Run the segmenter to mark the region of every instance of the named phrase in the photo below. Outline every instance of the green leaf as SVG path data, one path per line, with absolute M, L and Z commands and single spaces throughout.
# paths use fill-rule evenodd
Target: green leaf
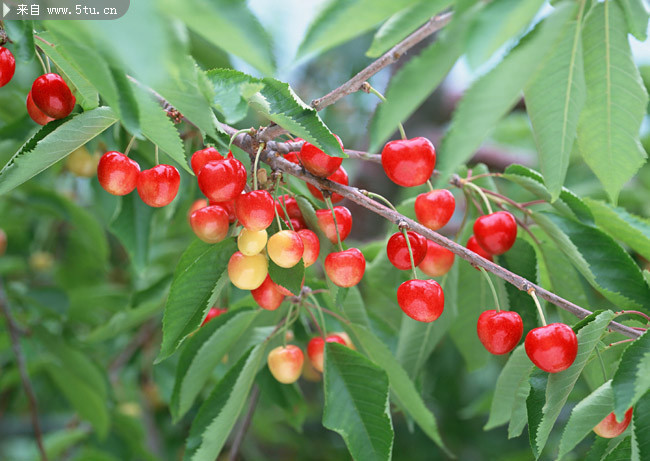
M 611 412 L 613 405 L 613 394 L 610 380 L 602 385 L 588 396 L 579 402 L 573 409 L 566 425 L 560 442 L 558 458 L 560 458 L 571 451 L 575 446 L 587 436 L 597 424 Z
M 417 3 L 393 15 L 378 29 L 368 50 L 365 55 L 372 58 L 377 58 L 406 37 L 417 28 L 423 24 L 430 18 L 447 8 L 452 4 L 452 0 L 422 0 Z
M 614 206 L 604 202 L 586 198 L 585 200 L 593 213 L 596 221 L 597 226 L 603 229 L 614 238 L 625 243 L 647 259 L 650 259 L 650 221 L 639 216 L 633 215 L 623 208 Z
M 221 315 L 201 327 L 187 342 L 182 351 L 176 371 L 176 376 L 172 393 L 170 407 L 174 420 L 178 421 L 190 408 L 199 393 L 212 374 L 215 368 L 237 340 L 247 331 L 260 311 L 251 309 L 239 309 Z
M 176 268 L 165 310 L 163 321 L 163 338 L 157 362 L 169 357 L 179 346 L 185 337 L 197 329 L 208 311 L 212 306 L 228 279 L 226 270 L 229 259 L 235 251 L 236 245 L 233 239 L 227 239 L 217 244 L 210 245 L 198 240 L 194 241 L 183 254 Z
M 502 266 L 514 273 L 534 282 L 537 280 L 537 260 L 535 250 L 531 244 L 521 238 L 517 238 L 511 250 L 499 257 L 499 261 Z M 506 283 L 505 287 L 508 298 L 510 309 L 520 314 L 524 324 L 524 332 L 536 327 L 538 318 L 536 306 L 530 295 L 524 291 L 519 290 L 510 283 Z
M 529 25 L 544 2 L 543 0 L 496 0 L 487 4 L 476 18 L 471 27 L 466 46 L 467 51 L 466 55 L 469 65 L 476 68 L 489 59 L 502 45 L 516 37 Z
M 623 307 L 630 307 L 641 308 L 647 305 L 647 301 L 650 297 L 650 289 L 646 283 L 639 268 L 629 255 L 609 236 L 598 229 L 552 213 L 541 212 L 533 214 L 533 218 L 555 242 L 558 246 L 571 261 L 574 266 L 588 281 L 595 288 L 613 302 Z
M 265 352 L 265 343 L 254 347 L 244 354 L 240 359 L 219 382 L 209 397 L 205 401 L 193 421 L 187 441 L 185 454 L 183 459 L 187 461 L 213 461 L 221 451 L 244 406 L 250 390 L 263 359 Z
M 577 132 L 578 118 L 586 97 L 581 38 L 581 22 L 586 0 L 581 0 L 577 19 L 571 21 L 560 38 L 557 45 L 550 55 L 537 75 L 525 90 L 526 108 L 530 118 L 539 154 L 540 166 L 553 202 L 559 197 L 565 178 Z
M 644 0 L 620 0 L 620 5 L 622 6 L 626 19 L 629 32 L 642 42 L 647 39 L 647 34 L 648 22 L 650 18 L 650 13 L 648 10 L 647 3 L 644 3 Z
M 301 391 L 298 384 L 288 385 L 281 383 L 275 379 L 267 367 L 263 367 L 257 377 L 257 383 L 261 390 L 263 399 L 265 396 L 267 402 L 282 409 L 284 414 L 284 421 L 290 424 L 298 433 L 302 433 L 303 425 L 308 414 L 308 401 Z M 264 405 L 266 402 L 262 400 L 261 404 Z
M 646 332 L 641 337 L 630 344 L 624 351 L 618 368 L 612 380 L 612 385 L 614 393 L 614 407 L 617 418 L 621 420 L 625 412 L 629 407 L 634 405 L 650 388 L 650 334 Z
M 627 437 L 617 445 L 602 461 L 627 461 L 632 459 L 631 437 Z
M 633 424 L 635 437 L 637 444 L 639 460 L 643 460 L 650 459 L 650 439 L 648 435 L 650 432 L 650 392 L 647 392 L 637 403 L 633 411 Z
M 12 52 L 18 61 L 28 62 L 34 59 L 35 51 L 33 32 L 34 30 L 34 25 L 33 21 L 27 20 L 22 20 L 18 21 L 4 21 L 4 27 L 7 34 L 12 40 L 11 46 Z
M 529 378 L 534 366 L 527 356 L 523 345 L 519 345 L 511 354 L 501 372 L 497 380 L 490 411 L 489 417 L 484 429 L 489 430 L 507 423 L 511 418 L 513 411 L 516 397 L 521 393 L 527 396 L 529 392 L 530 388 Z
M 83 338 L 85 342 L 94 343 L 107 340 L 144 323 L 147 320 L 151 318 L 162 310 L 162 302 L 158 301 L 154 301 L 143 304 L 133 309 L 121 310 L 116 313 L 105 323 L 93 330 Z
M 213 107 L 217 110 L 224 116 L 227 123 L 235 123 L 246 117 L 248 110 L 248 104 L 243 94 L 247 93 L 261 91 L 264 87 L 261 81 L 257 81 L 250 76 L 241 72 L 231 69 L 214 69 L 207 72 L 206 75 L 212 85 L 214 92 Z
M 273 260 L 269 259 L 268 264 L 268 273 L 273 282 L 285 288 L 295 295 L 299 295 L 303 285 L 305 269 L 302 259 L 298 264 L 290 268 L 284 268 L 277 265 Z
M 36 134 L 36 142 L 28 141 L 11 159 L 0 171 L 0 194 L 5 194 L 49 167 L 89 141 L 94 138 L 115 123 L 117 119 L 111 109 L 107 107 L 101 107 L 64 120 L 53 132 L 46 126 L 41 130 L 46 134 L 41 140 Z
M 647 156 L 639 140 L 640 124 L 646 112 L 648 96 L 631 53 L 624 16 L 617 2 L 596 3 L 586 17 L 583 33 L 585 78 L 587 86 L 587 99 L 579 120 L 578 131 L 578 145 L 583 158 L 601 182 L 612 202 L 616 202 L 620 190 L 642 165 Z
M 325 51 L 348 41 L 368 31 L 381 22 L 401 10 L 417 2 L 419 0 L 331 0 L 310 25 L 309 29 L 298 50 L 298 57 L 303 57 L 307 55 Z
M 537 447 L 536 439 L 536 435 L 542 421 L 543 415 L 543 410 L 546 400 L 546 395 L 545 390 L 548 383 L 548 374 L 538 369 L 536 369 L 531 376 L 530 381 L 530 392 L 527 398 L 526 403 L 528 419 L 528 428 L 530 445 L 536 460 L 540 453 Z
M 337 343 L 327 343 L 325 349 L 324 382 L 325 399 L 323 417 L 323 426 L 340 434 L 344 440 L 353 459 L 376 460 L 390 460 L 394 438 L 389 403 L 389 381 L 386 372 L 357 352 Z
M 350 328 L 358 339 L 371 360 L 380 366 L 387 374 L 392 392 L 400 407 L 404 409 L 426 434 L 439 446 L 448 453 L 446 448 L 441 438 L 435 416 L 426 406 L 414 384 L 400 364 L 382 340 L 373 334 L 366 328 L 351 323 Z
M 109 226 L 110 231 L 116 235 L 124 247 L 130 258 L 133 265 L 137 272 L 141 272 L 145 269 L 149 256 L 149 243 L 150 239 L 152 218 L 155 210 L 145 204 L 134 191 L 120 199 L 119 212 Z
M 350 288 L 340 307 L 342 312 L 349 321 L 355 324 L 362 326 L 366 328 L 370 328 L 370 322 L 364 301 L 358 287 L 355 286 Z
M 508 425 L 508 438 L 510 439 L 518 437 L 521 435 L 528 422 L 527 399 L 531 388 L 529 380 L 521 382 L 516 392 L 512 407 L 512 412 L 510 417 L 510 421 Z

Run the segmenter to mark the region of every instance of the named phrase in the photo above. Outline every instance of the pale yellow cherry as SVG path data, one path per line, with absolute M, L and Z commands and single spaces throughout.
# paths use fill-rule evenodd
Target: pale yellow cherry
M 278 346 L 269 353 L 267 360 L 268 367 L 275 379 L 281 383 L 290 384 L 298 380 L 302 372 L 304 357 L 302 350 L 294 345 L 287 345 L 286 347 Z
M 271 236 L 268 241 L 267 246 L 267 251 L 271 260 L 279 266 L 285 268 L 289 268 L 294 266 L 301 261 L 304 251 L 304 244 L 298 233 L 290 230 L 283 230 Z
M 258 254 L 263 250 L 267 243 L 268 235 L 265 229 L 258 231 L 251 231 L 245 228 L 243 228 L 240 233 L 237 240 L 239 252 L 247 256 L 252 256 Z
M 251 256 L 247 256 L 238 251 L 231 256 L 228 265 L 228 273 L 230 281 L 238 288 L 245 290 L 253 290 L 259 287 L 264 281 L 268 272 L 268 263 L 266 258 L 263 254 L 259 254 Z

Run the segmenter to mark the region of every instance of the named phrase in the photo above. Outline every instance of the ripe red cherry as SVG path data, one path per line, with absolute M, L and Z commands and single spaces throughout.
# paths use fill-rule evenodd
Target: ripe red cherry
M 190 221 L 191 215 L 196 211 L 207 206 L 208 206 L 208 201 L 205 199 L 198 199 L 193 202 L 193 203 L 188 211 L 187 218 L 188 216 L 188 221 Z
M 274 378 L 281 383 L 286 384 L 291 384 L 298 380 L 301 374 L 304 360 L 304 355 L 300 348 L 294 345 L 287 345 L 286 347 L 280 346 L 273 349 L 268 355 L 267 362 L 269 369 Z
M 436 157 L 434 146 L 427 138 L 420 137 L 410 139 L 390 141 L 385 146 L 382 152 L 381 159 L 384 170 L 390 179 L 397 184 L 406 187 L 411 187 L 424 184 L 431 176 L 435 167 Z
M 0 46 L 0 87 L 2 87 L 9 83 L 13 76 L 15 72 L 15 59 L 13 55 L 9 49 Z
M 305 169 L 316 176 L 323 177 L 327 177 L 333 174 L 341 165 L 343 159 L 340 157 L 333 157 L 324 153 L 322 150 L 307 142 L 305 142 L 302 147 L 299 156 L 300 161 Z M 340 139 L 335 135 L 341 146 L 343 150 L 343 145 Z
M 137 187 L 138 193 L 145 204 L 154 207 L 160 207 L 165 206 L 172 202 L 176 196 L 178 192 L 180 184 L 180 176 L 178 170 L 174 167 L 170 165 L 160 164 L 150 169 L 142 171 L 138 176 Z
M 449 190 L 443 189 L 439 189 L 418 195 L 416 199 L 414 207 L 417 220 L 423 225 L 433 230 L 438 230 L 447 224 L 453 215 L 455 208 L 455 200 L 453 195 Z
M 277 197 L 275 203 L 276 209 L 279 215 L 282 219 L 286 219 L 288 213 L 289 219 L 303 219 L 302 213 L 297 203 L 296 199 L 288 195 L 284 195 Z M 283 208 L 283 205 L 286 210 L 286 215 Z
M 286 154 L 285 154 L 284 158 L 288 161 L 289 161 L 296 164 L 300 164 L 299 155 L 297 152 L 290 152 Z
M 345 340 L 339 336 L 334 334 L 330 334 L 324 339 L 321 337 L 315 337 L 310 340 L 307 347 L 307 353 L 313 367 L 318 371 L 323 372 L 324 359 L 323 355 L 324 351 L 325 342 L 331 343 L 335 342 L 340 344 L 346 346 Z
M 312 231 L 308 229 L 302 229 L 297 232 L 303 242 L 304 247 L 303 260 L 306 268 L 310 266 L 315 263 L 319 256 L 320 250 L 320 242 L 317 235 Z
M 608 415 L 592 429 L 594 432 L 601 437 L 606 438 L 614 438 L 622 434 L 629 425 L 632 418 L 633 408 L 631 407 L 625 412 L 623 421 L 619 422 L 616 419 L 614 412 L 613 412 Z
M 307 229 L 307 226 L 304 220 L 299 218 L 291 218 L 289 222 L 285 219 L 283 219 L 283 221 L 288 228 L 294 227 L 293 228 L 293 230 L 297 232 L 301 230 Z
M 525 349 L 528 356 L 533 363 L 539 368 L 550 373 L 556 373 L 568 369 L 573 363 L 576 357 L 578 348 L 578 341 L 575 333 L 568 325 L 560 323 L 554 323 L 548 325 L 536 328 L 530 331 L 527 335 L 525 341 Z
M 204 207 L 194 211 L 190 217 L 190 222 L 192 229 L 198 238 L 207 243 L 217 243 L 225 239 L 228 233 L 229 228 L 228 215 L 222 207 L 215 205 Z
M 513 350 L 519 342 L 523 334 L 523 323 L 519 314 L 512 311 L 506 311 L 486 310 L 479 317 L 477 325 L 477 332 L 479 339 L 484 346 L 491 354 L 500 355 L 505 354 Z
M 196 151 L 192 156 L 190 161 L 192 170 L 197 176 L 202 168 L 208 163 L 212 161 L 222 160 L 225 158 L 213 147 L 209 147 Z
M 493 255 L 485 251 L 478 243 L 474 234 L 468 240 L 466 247 L 467 249 L 492 262 L 493 262 Z
M 45 125 L 50 122 L 54 120 L 54 119 L 48 116 L 39 109 L 35 104 L 33 100 L 31 92 L 27 95 L 26 105 L 27 111 L 32 120 L 37 123 L 41 125 Z
M 226 211 L 228 215 L 229 223 L 233 223 L 237 220 L 235 210 L 234 200 L 228 200 L 230 201 L 219 202 L 215 202 L 213 201 L 209 202 L 211 206 L 212 205 L 217 205 L 222 207 Z
M 61 76 L 53 73 L 49 73 L 39 77 L 34 81 L 31 91 L 33 100 L 36 106 L 46 115 L 55 119 L 60 119 L 68 116 L 72 111 L 76 103 L 76 99 Z
M 435 320 L 442 314 L 444 307 L 444 294 L 440 285 L 435 280 L 408 280 L 399 286 L 397 292 L 397 299 L 400 307 L 407 315 L 415 320 L 422 322 L 431 322 Z
M 199 188 L 210 201 L 219 202 L 225 202 L 235 199 L 243 190 L 246 184 L 247 176 L 245 166 L 237 159 L 230 157 L 224 160 L 212 161 L 207 163 L 200 171 L 198 175 L 198 180 Z
M 330 253 L 326 258 L 324 263 L 325 271 L 334 284 L 340 287 L 351 287 L 357 285 L 363 277 L 365 271 L 366 263 L 365 258 L 359 249 L 351 248 L 346 250 L 337 252 Z
M 333 207 L 336 218 L 336 222 L 337 226 L 335 226 L 331 209 L 324 209 L 316 210 L 316 215 L 319 228 L 333 244 L 337 244 L 337 236 L 336 229 L 338 228 L 341 241 L 344 241 L 350 233 L 352 225 L 352 216 L 349 210 L 343 206 L 337 206 Z
M 474 235 L 478 244 L 487 252 L 493 255 L 499 255 L 508 251 L 513 245 L 516 239 L 517 231 L 517 225 L 513 215 L 506 211 L 499 211 L 486 215 L 482 216 L 476 219 L 473 227 Z
M 111 194 L 120 196 L 128 194 L 136 188 L 137 183 L 140 172 L 140 168 L 138 164 L 120 152 L 111 151 L 104 154 L 100 159 L 97 170 L 98 180 L 100 184 L 105 190 Z
M 402 232 L 397 232 L 390 237 L 387 243 L 387 253 L 389 261 L 397 268 L 401 270 L 406 270 L 411 269 L 411 264 L 410 257 L 406 240 Z M 426 238 L 412 231 L 408 231 L 409 240 L 411 247 L 415 266 L 419 265 L 425 257 L 427 251 Z
M 275 208 L 273 198 L 269 192 L 265 190 L 256 190 L 248 193 L 243 193 L 237 196 L 234 200 L 236 217 L 243 226 L 252 231 L 257 231 L 265 229 L 271 224 L 274 218 Z
M 225 308 L 212 307 L 209 311 L 206 317 L 203 321 L 200 326 L 202 327 L 203 326 L 211 320 L 227 312 L 227 309 Z
M 259 306 L 264 309 L 271 311 L 276 310 L 282 303 L 285 297 L 278 289 L 278 287 L 272 280 L 268 274 L 263 283 L 257 288 L 251 291 L 253 297 Z
M 345 169 L 341 166 L 331 175 L 327 179 L 339 184 L 349 185 L 349 180 L 348 175 Z M 312 195 L 319 200 L 324 201 L 323 193 L 317 188 L 311 184 L 307 182 L 307 186 Z M 333 193 L 331 196 L 332 203 L 337 203 L 343 200 L 345 198 L 343 196 L 337 193 Z
M 422 272 L 431 277 L 437 277 L 446 274 L 451 268 L 454 262 L 455 257 L 454 253 L 430 240 L 427 240 L 427 246 L 426 255 L 418 267 Z

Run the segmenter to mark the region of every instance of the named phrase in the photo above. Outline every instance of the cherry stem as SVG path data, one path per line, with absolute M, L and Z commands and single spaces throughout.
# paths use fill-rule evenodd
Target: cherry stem
M 426 180 L 428 181 L 426 182 L 430 190 L 430 191 L 434 191 L 434 188 L 430 180 Z
M 598 348 L 598 346 L 595 347 L 596 354 L 600 363 L 601 370 L 603 375 L 603 379 L 606 383 L 608 380 L 606 371 L 603 359 Z
M 534 288 L 532 288 L 527 291 L 528 293 L 533 299 L 535 303 L 542 322 L 543 326 L 546 326 L 547 324 L 544 314 L 538 299 L 535 292 Z
M 250 134 L 251 130 L 252 129 L 241 129 L 236 132 L 230 137 L 230 141 L 228 147 L 228 151 L 232 151 L 232 145 L 235 139 L 235 138 L 241 134 L 246 133 Z
M 370 93 L 375 95 L 383 102 L 387 102 L 385 96 L 378 91 L 367 82 L 364 82 L 361 88 L 364 91 L 370 94 Z M 398 128 L 400 132 L 401 139 L 406 140 L 407 138 L 403 125 L 400 123 L 398 123 Z
M 48 73 L 47 70 L 47 68 L 44 61 L 40 55 L 37 48 L 37 51 L 36 49 L 35 53 L 41 65 L 44 72 L 44 73 Z
M 47 67 L 47 72 L 50 73 L 51 73 L 51 64 L 48 56 L 47 55 L 45 56 Z
M 305 302 L 303 302 L 304 307 L 305 306 L 306 310 L 311 318 L 319 333 L 322 337 L 325 337 L 325 335 L 312 311 L 310 310 L 309 306 L 313 306 L 313 308 L 317 308 L 313 304 Z
M 628 339 L 622 340 L 614 343 L 610 343 L 608 347 L 612 347 L 615 346 L 629 342 L 631 342 L 635 340 L 637 338 L 630 338 Z
M 499 193 L 492 191 L 488 189 L 481 188 L 485 193 L 500 200 L 513 206 L 523 212 L 529 214 L 532 212 L 521 205 L 521 204 Z
M 338 225 L 334 208 L 330 198 L 328 197 L 324 197 L 326 203 L 332 214 L 335 228 L 337 237 L 338 244 L 340 251 L 344 251 L 341 240 Z
M 295 229 L 292 223 L 286 207 L 284 201 L 280 199 L 276 201 L 281 204 L 280 205 L 283 211 L 286 218 L 286 221 L 291 230 L 295 232 Z M 276 211 L 277 213 L 277 209 L 276 207 Z
M 494 285 L 486 270 L 482 267 L 478 266 L 481 272 L 486 279 L 490 287 L 496 307 L 496 309 L 497 313 L 501 312 L 501 309 L 497 293 Z
M 155 145 L 155 164 L 158 165 L 159 165 L 159 146 L 157 145 Z
M 520 206 L 525 207 L 526 207 L 538 204 L 542 204 L 547 203 L 547 201 L 542 199 L 538 199 L 540 200 L 535 200 L 527 202 L 520 203 Z
M 253 190 L 258 190 L 257 174 L 259 162 L 260 155 L 266 144 L 262 143 L 261 143 L 258 148 L 254 161 L 253 176 Z
M 325 320 L 322 309 L 316 297 L 311 293 L 309 293 L 309 298 L 310 298 L 317 309 L 321 322 L 322 326 L 322 330 L 318 329 L 320 330 L 323 337 L 324 339 L 326 335 L 322 332 L 326 330 L 326 325 Z
M 275 205 L 277 201 L 278 191 L 280 186 L 280 182 L 282 177 L 281 174 L 278 174 L 275 185 L 274 189 L 274 210 L 278 226 L 279 231 L 281 231 L 282 227 L 279 214 L 278 213 L 277 208 Z
M 395 207 L 388 199 L 381 195 L 373 192 L 363 190 L 362 193 L 367 196 L 371 198 L 376 198 L 381 200 L 382 201 L 390 208 L 397 213 L 397 209 Z
M 487 209 L 488 213 L 488 214 L 492 214 L 493 210 L 492 209 L 489 201 L 483 189 L 480 187 L 468 181 L 463 181 L 462 184 L 468 186 L 477 192 L 483 201 Z
M 617 312 L 616 311 L 617 316 L 620 315 L 631 314 L 638 315 L 642 317 L 648 322 L 650 322 L 650 316 L 642 312 L 634 310 L 625 310 Z
M 415 266 L 413 253 L 408 234 L 406 227 L 400 226 L 400 229 L 405 238 L 406 244 L 408 249 L 409 255 L 412 271 L 412 275 L 414 280 L 418 279 L 416 270 L 416 266 Z
M 128 157 L 130 151 L 136 138 L 134 134 L 129 142 L 124 152 L 124 155 Z
M 293 313 L 294 308 L 294 304 L 291 304 L 283 325 L 282 332 L 282 337 L 283 345 L 286 349 L 286 339 L 289 322 Z

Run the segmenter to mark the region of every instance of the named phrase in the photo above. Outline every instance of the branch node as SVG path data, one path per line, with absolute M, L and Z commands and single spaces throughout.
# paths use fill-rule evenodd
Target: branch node
M 407 232 L 410 228 L 410 227 L 406 221 L 400 220 L 397 224 L 400 231 L 407 230 Z
M 369 94 L 371 90 L 371 85 L 366 81 L 365 81 L 361 84 L 360 89 L 361 91 L 365 91 L 364 92 Z

